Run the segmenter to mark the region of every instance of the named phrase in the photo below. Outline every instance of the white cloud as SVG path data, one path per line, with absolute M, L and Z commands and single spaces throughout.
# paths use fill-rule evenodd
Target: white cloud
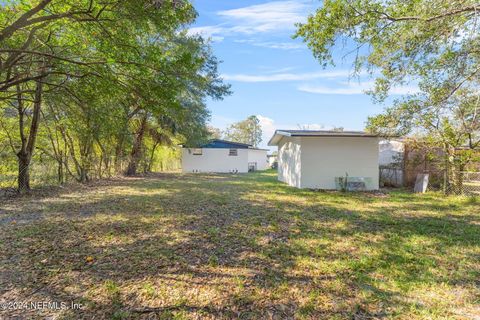
M 293 50 L 302 49 L 306 47 L 302 44 L 297 43 L 281 42 L 261 42 L 253 44 L 256 46 L 268 48 L 286 50 Z
M 287 129 L 320 130 L 326 130 L 333 129 L 333 126 L 326 126 L 322 124 L 314 123 L 279 123 L 273 119 L 267 116 L 258 114 L 257 117 L 259 120 L 262 130 L 262 141 L 259 147 L 271 149 L 271 151 L 276 150 L 276 147 L 268 147 L 267 144 L 273 135 L 276 130 L 282 129 L 289 130 Z M 243 119 L 234 119 L 232 118 L 213 114 L 210 124 L 211 125 L 224 131 L 229 125 L 242 120 Z
M 395 95 L 402 95 L 419 93 L 420 92 L 420 88 L 418 86 L 412 85 L 406 85 L 408 86 L 395 87 L 390 90 L 389 93 Z
M 223 40 L 224 38 L 225 37 L 218 35 L 223 32 L 223 28 L 219 26 L 203 26 L 201 27 L 194 27 L 189 29 L 187 33 L 189 35 L 199 35 L 205 38 L 209 38 L 213 41 L 219 42 Z
M 349 82 L 341 82 L 335 87 L 319 85 L 311 85 L 307 84 L 299 86 L 298 90 L 305 92 L 319 94 L 351 95 L 360 94 L 365 94 L 369 90 L 373 89 L 375 83 L 371 81 L 366 82 L 355 83 Z M 413 94 L 419 92 L 419 87 L 412 85 L 406 86 L 396 87 L 392 88 L 389 92 L 390 94 L 395 95 Z
M 264 73 L 267 74 L 285 73 L 294 70 L 298 68 L 296 67 L 288 67 L 278 68 L 274 68 L 267 66 L 259 66 L 260 69 L 264 70 Z
M 283 129 L 286 130 L 300 129 L 305 130 L 326 130 L 333 129 L 333 126 L 326 126 L 322 124 L 315 123 L 305 124 L 306 123 L 294 124 L 290 123 L 288 124 L 284 124 L 278 123 L 273 119 L 269 117 L 261 115 L 257 115 L 262 129 L 262 140 L 261 147 L 267 147 L 267 143 L 272 137 L 276 129 L 277 130 Z M 271 150 L 275 150 L 276 148 L 269 147 Z
M 249 6 L 241 8 L 221 11 L 217 14 L 227 19 L 232 22 L 231 31 L 249 34 L 253 34 L 261 32 L 268 32 L 282 30 L 293 30 L 296 23 L 305 21 L 306 13 L 310 6 L 303 1 L 275 1 L 262 4 Z
M 224 130 L 230 125 L 233 123 L 239 121 L 233 118 L 223 116 L 215 114 L 213 114 L 211 118 L 210 123 L 211 125 L 222 130 Z
M 289 50 L 296 50 L 305 48 L 305 45 L 301 43 L 289 42 L 272 42 L 268 41 L 266 42 L 258 41 L 251 39 L 240 39 L 238 40 L 234 40 L 235 42 L 240 43 L 245 43 L 250 44 L 254 46 L 268 48 L 274 49 Z
M 350 85 L 345 87 L 330 87 L 315 85 L 310 85 L 302 85 L 298 87 L 299 90 L 305 92 L 319 94 L 330 94 L 345 95 L 362 94 L 369 89 L 362 86 L 354 86 Z
M 276 129 L 275 122 L 274 120 L 268 117 L 260 115 L 257 115 L 258 120 L 259 118 L 260 125 L 262 129 L 262 141 L 261 145 L 266 146 L 268 142 L 273 135 Z
M 338 78 L 340 77 L 345 78 L 349 76 L 350 72 L 342 70 L 337 71 L 325 71 L 306 73 L 276 73 L 256 75 L 238 74 L 223 74 L 222 78 L 228 81 L 249 82 L 267 82 L 290 81 L 304 81 L 318 79 L 327 79 Z
M 188 34 L 199 34 L 214 41 L 221 41 L 227 36 L 262 34 L 268 33 L 268 35 L 280 32 L 287 32 L 292 33 L 295 28 L 296 23 L 305 21 L 308 14 L 313 7 L 304 0 L 291 0 L 287 1 L 276 1 L 255 5 L 233 9 L 220 11 L 216 13 L 223 22 L 215 25 L 195 27 L 188 30 Z M 254 45 L 278 49 L 298 49 L 304 47 L 292 41 L 292 43 L 286 42 L 259 42 L 251 43 Z

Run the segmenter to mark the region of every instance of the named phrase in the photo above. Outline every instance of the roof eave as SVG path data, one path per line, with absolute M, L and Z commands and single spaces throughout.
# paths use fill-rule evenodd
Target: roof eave
M 293 134 L 292 136 L 295 137 L 311 137 L 315 138 L 330 137 L 347 137 L 352 138 L 356 137 L 363 138 L 381 138 L 381 136 L 379 135 L 367 135 L 369 134 L 364 135 L 344 134 L 345 135 L 332 134 L 312 135 Z
M 270 146 L 277 146 L 279 141 L 280 141 L 283 136 L 292 136 L 291 133 L 280 130 L 276 130 L 274 134 L 270 140 L 267 145 Z

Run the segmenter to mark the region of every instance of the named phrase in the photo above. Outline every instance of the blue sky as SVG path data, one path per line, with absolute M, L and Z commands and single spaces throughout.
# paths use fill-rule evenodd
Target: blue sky
M 265 146 L 275 129 L 329 129 L 337 127 L 354 130 L 363 130 L 367 117 L 381 112 L 384 106 L 376 104 L 364 92 L 372 86 L 372 78 L 351 78 L 352 64 L 353 57 L 344 57 L 346 51 L 339 50 L 334 56 L 337 66 L 323 69 L 300 39 L 292 40 L 296 22 L 301 22 L 322 3 L 316 0 L 257 1 L 251 0 L 240 1 L 194 0 L 193 2 L 199 14 L 197 21 L 190 31 L 211 39 L 215 55 L 222 61 L 219 70 L 226 82 L 232 85 L 233 94 L 221 101 L 209 101 L 208 106 L 212 114 L 211 125 L 223 129 L 232 123 L 246 118 L 251 115 L 257 115 L 260 119 L 264 133 L 262 145 Z M 411 88 L 398 88 L 393 95 L 408 92 Z

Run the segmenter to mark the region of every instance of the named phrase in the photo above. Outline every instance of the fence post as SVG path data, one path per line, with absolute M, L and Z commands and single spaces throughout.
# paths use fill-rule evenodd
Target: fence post
M 448 152 L 445 152 L 445 163 L 444 176 L 443 191 L 445 195 L 447 195 L 449 190 L 449 157 Z
M 407 187 L 407 180 L 408 176 L 407 169 L 407 163 L 409 155 L 409 148 L 408 144 L 405 143 L 404 146 L 404 150 L 402 166 L 402 183 L 403 187 Z

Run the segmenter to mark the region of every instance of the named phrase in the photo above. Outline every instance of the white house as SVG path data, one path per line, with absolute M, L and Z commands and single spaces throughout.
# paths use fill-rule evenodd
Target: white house
M 277 158 L 277 154 L 269 154 L 271 155 L 267 155 L 267 159 L 268 159 L 267 161 L 270 168 L 276 167 Z
M 379 186 L 379 136 L 357 131 L 321 131 L 299 130 L 277 130 L 269 142 L 269 146 L 278 146 L 278 179 L 292 186 L 299 188 L 326 189 L 341 189 L 344 185 L 347 189 L 364 190 L 377 190 Z
M 397 139 L 385 140 L 380 141 L 379 146 L 380 146 L 379 153 L 379 162 L 380 166 L 392 166 L 400 163 L 404 161 L 405 145 L 403 139 Z
M 404 185 L 404 170 L 405 144 L 404 139 L 396 138 L 397 139 L 384 140 L 380 141 L 379 146 L 379 156 L 380 174 L 380 178 L 381 184 L 390 186 L 394 186 L 399 187 Z
M 251 171 L 266 170 L 268 166 L 267 159 L 267 150 L 255 148 L 252 145 L 216 139 L 198 148 L 182 148 L 182 172 L 187 173 L 211 172 L 212 173 L 245 173 Z

